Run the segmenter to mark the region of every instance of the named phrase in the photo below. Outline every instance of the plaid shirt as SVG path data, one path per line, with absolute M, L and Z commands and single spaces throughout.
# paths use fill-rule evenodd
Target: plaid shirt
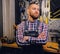
M 30 45 L 31 40 L 32 41 L 35 41 L 35 43 L 46 43 L 48 38 L 48 36 L 47 31 L 48 33 L 47 28 L 48 30 L 47 26 L 48 28 L 47 24 L 40 22 L 39 21 L 38 31 L 39 35 L 41 32 L 45 32 L 45 34 L 46 38 L 42 39 L 43 38 L 38 39 L 37 37 L 33 37 L 29 36 L 29 40 L 28 41 L 24 41 L 23 39 L 24 35 L 23 37 L 24 30 L 26 25 L 25 26 L 25 21 L 22 22 L 22 23 L 18 25 L 18 27 L 16 35 L 16 40 L 18 45 Z M 27 20 L 28 30 L 31 31 L 35 31 L 38 24 L 38 22 L 37 24 L 38 20 L 35 20 L 33 23 Z M 43 28 L 42 30 L 42 26 L 43 24 Z

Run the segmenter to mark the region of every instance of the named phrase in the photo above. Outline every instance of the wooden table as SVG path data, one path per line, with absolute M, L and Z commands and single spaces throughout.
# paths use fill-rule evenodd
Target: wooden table
M 15 42 L 11 44 L 3 43 L 2 42 L 2 46 L 7 47 L 17 48 L 21 48 L 17 46 L 19 45 L 15 44 L 17 43 Z
M 44 46 L 43 44 L 43 49 L 47 52 L 58 53 L 60 53 L 60 52 L 57 52 L 58 48 L 59 50 L 58 43 L 51 42 L 47 42 Z M 15 42 L 11 44 L 3 43 L 2 42 L 2 46 L 7 47 L 18 48 L 22 48 L 17 46 L 19 45 L 15 44 L 17 43 Z
M 58 43 L 52 42 L 47 42 L 46 45 L 43 45 L 43 48 L 45 51 L 54 53 L 60 53 L 60 51 L 59 52 L 57 51 L 60 50 L 60 49 L 59 50 Z

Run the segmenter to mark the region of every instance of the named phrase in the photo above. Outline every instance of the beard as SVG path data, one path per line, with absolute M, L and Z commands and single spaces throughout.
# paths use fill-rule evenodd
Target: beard
M 34 20 L 38 19 L 39 16 L 30 15 L 33 19 Z

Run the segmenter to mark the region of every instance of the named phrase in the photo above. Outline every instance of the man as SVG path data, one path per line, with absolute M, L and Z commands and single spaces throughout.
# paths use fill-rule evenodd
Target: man
M 23 46 L 23 50 L 24 54 L 29 54 L 27 53 L 34 54 L 41 54 L 39 53 L 44 54 L 42 51 L 43 51 L 42 48 L 42 44 L 46 43 L 47 41 L 47 25 L 39 21 L 38 22 L 38 18 L 40 14 L 40 8 L 38 3 L 36 2 L 31 2 L 29 5 L 28 9 L 27 10 L 28 16 L 28 20 L 21 22 L 22 23 L 18 25 L 17 33 L 16 40 L 18 45 Z

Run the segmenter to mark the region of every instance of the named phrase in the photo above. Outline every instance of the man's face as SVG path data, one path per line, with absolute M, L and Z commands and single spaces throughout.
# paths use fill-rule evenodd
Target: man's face
M 29 16 L 33 18 L 33 19 L 37 19 L 38 18 L 40 13 L 38 12 L 40 12 L 39 9 L 40 11 L 39 5 L 33 4 L 31 5 L 30 6 L 28 10 L 29 10 Z

